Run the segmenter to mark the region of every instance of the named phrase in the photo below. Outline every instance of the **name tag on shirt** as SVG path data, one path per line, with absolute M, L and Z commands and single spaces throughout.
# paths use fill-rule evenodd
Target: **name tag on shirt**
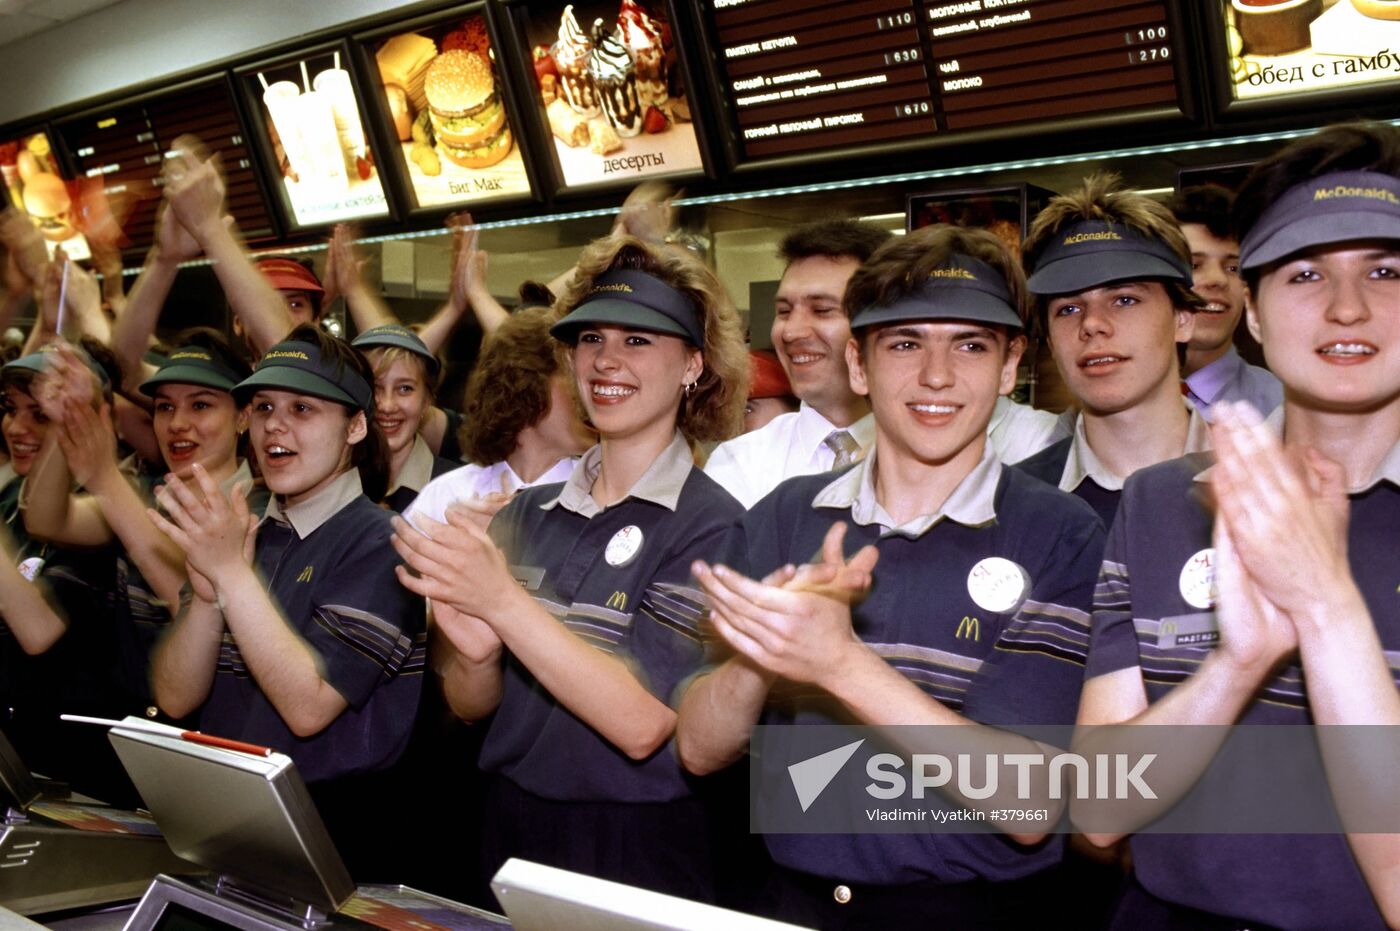
M 509 570 L 516 581 L 528 591 L 536 591 L 540 588 L 545 576 L 545 569 L 540 567 L 518 566 L 510 566 Z
M 1157 644 L 1159 649 L 1169 649 L 1192 646 L 1212 646 L 1219 643 L 1220 635 L 1215 612 L 1201 612 L 1164 618 L 1160 623 Z

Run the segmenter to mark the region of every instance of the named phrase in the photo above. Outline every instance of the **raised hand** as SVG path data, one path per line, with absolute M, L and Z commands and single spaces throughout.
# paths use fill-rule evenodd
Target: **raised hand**
M 491 624 L 496 623 L 495 611 L 500 597 L 515 585 L 504 555 L 491 539 L 469 516 L 449 509 L 447 524 L 440 523 L 420 515 L 415 518 L 422 527 L 421 531 L 398 516 L 393 519 L 395 534 L 392 545 L 406 563 L 396 568 L 400 582 L 414 593 L 451 606 L 463 614 L 476 616 Z
M 820 561 L 792 568 L 791 576 L 779 582 L 767 582 L 794 591 L 811 591 L 844 601 L 848 605 L 864 597 L 873 581 L 872 572 L 878 560 L 878 550 L 872 545 L 865 546 L 848 560 L 844 557 L 842 545 L 847 529 L 846 522 L 836 522 L 829 529 L 821 546 Z
M 66 417 L 70 404 L 82 405 L 90 407 L 102 399 L 98 379 L 69 343 L 59 341 L 57 349 L 46 354 L 45 369 L 34 379 L 32 395 L 42 411 L 51 421 L 60 422 Z
M 166 514 L 149 508 L 148 514 L 158 527 L 185 551 L 192 579 L 195 573 L 205 576 L 214 588 L 221 588 L 230 571 L 252 564 L 257 522 L 250 512 L 246 500 L 250 483 L 240 482 L 227 497 L 201 465 L 197 463 L 192 467 L 193 477 L 188 483 L 173 475 L 157 492 L 157 499 Z
M 188 261 L 198 258 L 204 252 L 200 245 L 178 219 L 176 213 L 168 203 L 160 208 L 156 241 L 160 256 L 164 259 L 176 263 Z
M 486 278 L 489 256 L 487 252 L 479 248 L 480 229 L 474 226 L 470 213 L 458 213 L 448 219 L 448 224 L 454 233 L 454 246 L 450 294 L 450 298 L 454 306 L 463 309 L 473 304 L 478 294 L 486 292 Z
M 358 238 L 358 230 L 350 224 L 340 223 L 335 226 L 329 243 L 324 285 L 326 289 L 322 299 L 323 306 L 328 306 L 337 297 L 348 297 L 363 289 L 363 270 L 369 259 L 360 254 L 355 245 Z
M 613 230 L 614 234 L 628 234 L 649 243 L 662 243 L 671 230 L 674 220 L 673 200 L 681 193 L 665 182 L 655 181 L 645 181 L 637 186 L 627 197 L 614 224 Z
M 218 164 L 218 155 L 205 158 L 203 146 L 190 135 L 177 138 L 174 152 L 166 161 L 163 172 L 165 197 L 168 208 L 174 212 L 176 218 L 194 240 L 203 246 L 210 235 L 219 230 L 223 225 L 225 186 Z
M 452 644 L 453 648 L 473 664 L 482 664 L 498 656 L 503 646 L 501 639 L 489 625 L 479 617 L 463 613 L 445 602 L 431 601 L 431 607 L 435 628 Z
M 1333 597 L 1336 585 L 1351 578 L 1346 539 L 1349 507 L 1343 470 L 1317 453 L 1290 453 L 1247 405 L 1224 405 L 1212 429 L 1218 463 L 1212 473 L 1220 523 L 1226 525 L 1242 566 L 1261 595 L 1281 611 L 1294 616 L 1313 612 Z
M 74 320 L 87 320 L 102 319 L 102 303 L 101 288 L 94 276 L 75 262 L 68 262 L 66 270 L 68 281 L 65 293 L 65 302 Z M 71 332 L 75 327 L 64 327 Z
M 11 255 L 9 260 L 14 266 L 13 271 L 8 273 L 7 286 L 12 286 L 22 277 L 27 283 L 27 289 L 33 289 L 40 281 L 50 257 L 41 237 L 33 222 L 29 218 L 13 207 L 6 207 L 0 214 L 0 241 Z
M 66 397 L 63 402 L 62 418 L 58 423 L 58 441 L 74 481 L 86 488 L 91 488 L 100 473 L 117 469 L 116 438 L 110 406 L 104 401 L 98 410 L 84 400 Z

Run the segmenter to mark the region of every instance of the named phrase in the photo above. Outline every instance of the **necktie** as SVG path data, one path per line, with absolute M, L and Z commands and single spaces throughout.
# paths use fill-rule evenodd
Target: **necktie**
M 835 457 L 832 468 L 834 470 L 843 468 L 852 464 L 859 460 L 862 451 L 857 441 L 846 430 L 835 430 L 823 440 L 823 444 L 833 451 Z

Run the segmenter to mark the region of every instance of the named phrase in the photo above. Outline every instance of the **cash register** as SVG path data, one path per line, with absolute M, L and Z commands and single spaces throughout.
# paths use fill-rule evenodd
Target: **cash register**
M 293 931 L 374 926 L 402 931 L 429 931 L 436 927 L 468 931 L 510 927 L 506 918 L 399 885 L 355 885 L 289 756 L 260 748 L 237 750 L 187 740 L 175 727 L 163 734 L 145 722 L 128 719 L 135 727 L 114 726 L 108 734 L 118 756 L 171 845 L 182 857 L 209 871 L 209 879 L 161 875 L 152 882 L 125 926 L 128 931 L 201 931 L 235 929 L 246 931 Z
M 718 927 L 774 931 L 792 926 L 522 861 L 510 860 L 493 879 L 493 888 L 507 915 L 498 915 L 399 885 L 354 884 L 289 756 L 257 747 L 248 753 L 184 739 L 176 728 L 161 734 L 149 723 L 129 718 L 134 727 L 114 726 L 109 733 L 114 749 L 175 852 L 209 871 L 210 879 L 157 876 L 126 923 L 125 931 L 334 931 L 377 927 L 389 931 L 488 931 L 492 929 L 708 929 Z
M 113 808 L 40 781 L 27 768 L 4 735 L 0 734 L 0 885 L 0 908 L 22 915 L 35 915 L 136 899 L 157 874 L 195 870 L 172 853 L 150 815 Z

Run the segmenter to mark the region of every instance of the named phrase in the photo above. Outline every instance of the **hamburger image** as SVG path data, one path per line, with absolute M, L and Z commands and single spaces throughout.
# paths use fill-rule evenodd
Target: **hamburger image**
M 428 68 L 424 82 L 424 90 L 438 148 L 449 161 L 466 168 L 478 169 L 497 164 L 509 154 L 514 145 L 490 64 L 479 54 L 463 50 L 449 50 L 436 57 Z
M 77 232 L 71 213 L 72 202 L 64 182 L 54 175 L 42 171 L 31 176 L 24 185 L 22 197 L 24 209 L 33 220 L 44 238 L 53 242 L 63 242 L 75 236 Z

